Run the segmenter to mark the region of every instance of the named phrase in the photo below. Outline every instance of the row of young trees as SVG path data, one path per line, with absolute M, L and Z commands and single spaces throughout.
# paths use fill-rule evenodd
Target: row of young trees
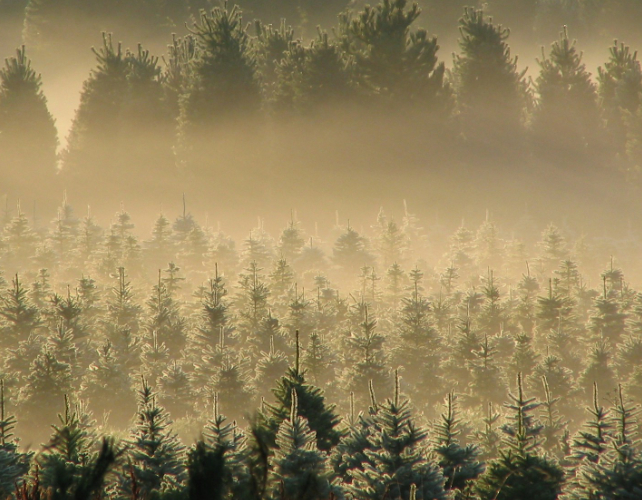
M 275 243 L 261 226 L 251 231 L 238 254 L 230 237 L 203 229 L 186 211 L 173 222 L 160 215 L 148 240 L 139 244 L 130 215 L 122 210 L 104 234 L 89 215 L 80 221 L 65 200 L 51 226 L 34 229 L 22 210 L 5 218 L 0 263 L 16 275 L 3 281 L 0 299 L 1 390 L 0 449 L 0 485 L 4 494 L 28 498 L 49 494 L 57 498 L 124 497 L 307 499 L 458 498 L 478 499 L 632 498 L 642 485 L 640 451 L 634 416 L 641 401 L 642 298 L 611 259 L 595 288 L 588 285 L 580 270 L 588 263 L 586 240 L 570 248 L 559 229 L 549 225 L 535 248 L 503 240 L 497 225 L 487 219 L 475 233 L 462 225 L 450 239 L 441 264 L 434 260 L 418 220 L 408 212 L 400 225 L 380 212 L 369 239 L 350 226 L 336 228 L 329 252 L 314 238 L 311 243 L 293 218 Z M 46 444 L 36 455 L 20 446 L 10 435 L 16 419 L 23 443 Z M 101 436 L 115 433 L 123 438 L 120 444 Z M 49 429 L 61 409 L 60 423 Z
M 199 179 L 226 176 L 234 168 L 250 173 L 252 164 L 262 159 L 245 151 L 269 151 L 281 119 L 332 117 L 332 121 L 364 126 L 364 121 L 422 130 L 431 147 L 449 148 L 457 143 L 460 160 L 516 164 L 534 154 L 538 160 L 580 172 L 612 165 L 634 176 L 640 163 L 640 99 L 642 72 L 636 53 L 617 41 L 594 81 L 582 62 L 582 57 L 566 30 L 538 62 L 539 74 L 530 80 L 510 51 L 507 40 L 510 32 L 480 10 L 466 9 L 460 21 L 460 49 L 449 72 L 439 58 L 437 40 L 415 24 L 421 11 L 404 0 L 385 0 L 378 5 L 342 15 L 332 37 L 322 30 L 311 43 L 300 41 L 284 21 L 278 28 L 257 22 L 253 29 L 246 25 L 238 8 L 219 7 L 201 14 L 186 37 L 174 39 L 163 62 L 141 47 L 129 52 L 107 35 L 96 52 L 97 65 L 84 85 L 79 106 L 61 158 L 61 175 L 67 183 L 84 185 L 97 178 L 116 185 L 124 179 L 171 185 L 178 173 L 196 174 Z M 0 109 L 4 172 L 15 172 L 27 165 L 33 173 L 54 176 L 56 135 L 37 74 L 31 69 L 23 47 L 1 72 Z M 246 146 L 232 154 L 228 150 L 231 136 Z M 41 126 L 22 127 L 25 120 Z

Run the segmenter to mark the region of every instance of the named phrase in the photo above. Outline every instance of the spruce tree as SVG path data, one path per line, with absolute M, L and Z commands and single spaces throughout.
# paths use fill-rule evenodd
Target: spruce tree
M 298 397 L 296 391 L 293 387 L 291 397 L 292 402 L 289 418 L 282 420 L 275 438 L 276 448 L 271 461 L 272 481 L 274 485 L 274 497 L 280 497 L 286 499 L 315 500 L 323 500 L 329 497 L 331 491 L 330 472 L 326 464 L 326 454 L 317 448 L 316 434 L 311 430 L 307 419 L 299 415 L 298 406 Z
M 136 420 L 136 425 L 128 442 L 128 455 L 130 459 L 129 471 L 125 468 L 121 473 L 119 489 L 122 494 L 131 494 L 133 487 L 142 495 L 148 496 L 155 492 L 160 492 L 162 486 L 167 485 L 175 486 L 180 484 L 186 479 L 186 473 L 183 462 L 184 447 L 171 430 L 171 422 L 167 413 L 163 407 L 158 405 L 156 394 L 143 377 L 141 387 L 138 391 L 138 410 Z
M 30 336 L 39 332 L 43 324 L 39 309 L 31 302 L 28 296 L 28 290 L 23 285 L 17 273 L 12 283 L 12 287 L 6 290 L 0 297 L 0 316 L 2 319 L 1 327 L 2 337 L 2 345 L 6 348 L 15 347 L 21 341 L 26 341 Z
M 518 396 L 512 396 L 513 404 L 507 406 L 514 411 L 511 425 L 504 426 L 507 436 L 498 458 L 491 461 L 486 470 L 475 485 L 475 490 L 481 500 L 516 500 L 526 498 L 532 499 L 555 500 L 560 494 L 564 476 L 563 470 L 554 461 L 538 452 L 537 440 L 542 428 L 533 421 L 529 412 L 536 406 L 533 399 L 525 399 L 522 390 L 521 377 L 518 381 Z
M 333 248 L 333 259 L 336 264 L 344 270 L 356 269 L 372 263 L 374 259 L 368 250 L 367 242 L 366 238 L 362 236 L 348 224 L 344 231 L 337 239 Z
M 30 181 L 34 176 L 50 189 L 56 183 L 56 151 L 58 144 L 57 132 L 54 120 L 47 107 L 47 101 L 42 91 L 41 77 L 32 68 L 23 45 L 17 52 L 16 56 L 5 60 L 5 67 L 0 69 L 0 148 L 3 152 L 0 164 L 4 191 L 25 197 L 34 195 L 33 190 L 39 188 Z
M 450 490 L 457 490 L 461 492 L 484 471 L 484 467 L 478 460 L 479 451 L 476 445 L 465 445 L 460 444 L 458 436 L 461 432 L 460 427 L 461 420 L 457 410 L 456 398 L 453 393 L 449 393 L 446 399 L 445 408 L 434 428 L 433 450 L 437 457 L 437 462 L 445 479 L 445 489 Z
M 359 306 L 357 314 L 359 323 L 354 331 L 349 331 L 349 336 L 345 339 L 344 352 L 344 370 L 341 376 L 344 387 L 355 394 L 360 402 L 366 401 L 367 384 L 371 381 L 378 390 L 388 391 L 390 387 L 389 377 L 386 367 L 386 356 L 383 346 L 385 342 L 385 337 L 376 331 L 377 321 L 369 311 L 368 305 L 362 302 Z
M 16 424 L 16 418 L 7 412 L 7 399 L 5 399 L 5 387 L 4 380 L 0 380 L 0 491 L 0 495 L 6 498 L 10 497 L 14 492 L 22 477 L 28 472 L 32 453 L 24 453 L 19 451 L 19 441 L 12 433 Z
M 440 470 L 424 456 L 422 448 L 426 444 L 427 432 L 415 424 L 409 406 L 409 401 L 399 395 L 399 381 L 397 376 L 396 388 L 393 398 L 380 405 L 374 417 L 378 424 L 375 431 L 368 437 L 371 449 L 365 452 L 366 461 L 358 467 L 348 471 L 348 475 L 353 479 L 347 490 L 356 498 L 372 500 L 386 497 L 397 500 L 408 498 L 411 490 L 416 488 L 415 498 L 440 500 L 446 498 L 444 487 L 444 478 Z
M 280 425 L 288 416 L 292 403 L 292 390 L 296 392 L 298 404 L 298 413 L 308 421 L 310 429 L 316 434 L 317 449 L 326 452 L 330 451 L 340 441 L 341 433 L 338 428 L 339 420 L 334 411 L 334 405 L 326 404 L 323 390 L 306 382 L 306 371 L 300 367 L 300 350 L 299 339 L 296 338 L 296 352 L 294 366 L 290 366 L 285 375 L 281 377 L 273 391 L 276 400 L 276 404 L 266 404 L 266 411 L 263 415 L 269 439 L 273 443 Z

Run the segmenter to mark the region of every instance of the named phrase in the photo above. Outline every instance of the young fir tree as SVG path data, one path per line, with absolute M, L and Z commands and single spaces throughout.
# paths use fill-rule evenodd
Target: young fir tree
M 601 126 L 595 85 L 582 62 L 582 57 L 569 37 L 565 26 L 557 42 L 553 43 L 549 56 L 543 52 L 542 59 L 538 61 L 540 73 L 535 82 L 535 89 L 538 95 L 537 103 L 533 115 L 532 131 L 535 150 L 539 157 L 556 165 L 571 165 L 577 168 L 585 168 L 599 157 Z
M 237 304 L 237 308 L 240 317 L 239 328 L 241 336 L 245 339 L 252 339 L 255 337 L 262 319 L 268 314 L 268 298 L 270 295 L 270 291 L 261 273 L 263 269 L 259 267 L 255 260 L 239 276 L 239 296 Z M 269 337 L 263 340 L 269 342 Z
M 437 457 L 437 462 L 445 479 L 445 489 L 455 491 L 458 496 L 484 471 L 484 466 L 478 461 L 479 451 L 476 445 L 462 445 L 459 441 L 461 419 L 458 415 L 456 400 L 454 393 L 449 393 L 446 400 L 445 411 L 435 425 L 433 443 L 432 448 Z
M 616 299 L 608 297 L 607 291 L 606 276 L 603 284 L 603 296 L 595 300 L 594 308 L 595 313 L 590 319 L 589 329 L 597 342 L 607 342 L 613 346 L 619 345 L 625 330 L 625 323 L 628 315 L 620 309 L 620 305 Z
M 542 234 L 541 240 L 538 244 L 541 253 L 537 260 L 538 270 L 544 277 L 549 277 L 553 270 L 557 268 L 562 260 L 568 258 L 568 252 L 566 240 L 559 229 L 553 224 L 549 224 Z
M 26 380 L 26 384 L 21 388 L 18 400 L 18 404 L 22 421 L 36 429 L 43 427 L 55 421 L 55 409 L 65 395 L 70 393 L 72 388 L 72 371 L 70 365 L 57 359 L 53 352 L 45 344 L 40 352 L 30 364 L 30 372 Z M 43 438 L 37 430 L 33 433 L 39 438 Z
M 599 402 L 597 382 L 593 388 L 592 406 L 586 408 L 590 415 L 590 419 L 584 424 L 584 430 L 580 430 L 577 435 L 573 440 L 571 458 L 578 464 L 583 461 L 588 461 L 592 463 L 598 463 L 601 455 L 607 450 L 609 441 L 613 435 L 613 423 L 608 410 L 601 406 Z
M 368 250 L 366 238 L 362 236 L 348 224 L 344 231 L 337 239 L 333 248 L 333 262 L 344 270 L 357 269 L 372 263 L 374 259 Z
M 577 383 L 580 391 L 582 391 L 587 399 L 590 395 L 595 382 L 601 390 L 605 393 L 612 393 L 617 387 L 615 376 L 610 362 L 611 354 L 609 346 L 604 342 L 598 342 L 591 350 L 586 360 L 586 365 L 584 370 L 581 374 Z
M 332 490 L 330 482 L 330 472 L 326 464 L 326 453 L 317 449 L 317 441 L 315 433 L 311 430 L 307 419 L 299 415 L 298 406 L 298 397 L 296 391 L 293 387 L 291 395 L 291 408 L 289 417 L 281 422 L 275 440 L 276 447 L 271 462 L 271 470 L 274 498 L 309 500 L 323 500 L 329 497 Z
M 476 152 L 500 151 L 504 153 L 518 153 L 523 143 L 523 118 L 528 99 L 525 71 L 517 70 L 517 58 L 511 56 L 509 47 L 506 41 L 510 34 L 509 30 L 497 24 L 481 10 L 466 8 L 459 22 L 460 37 L 459 44 L 461 51 L 454 59 L 454 82 L 459 108 L 462 131 Z
M 212 419 L 208 421 L 203 433 L 203 441 L 199 442 L 196 447 L 190 450 L 188 457 L 189 490 L 191 494 L 197 486 L 203 488 L 200 495 L 217 498 L 255 498 L 256 488 L 247 463 L 249 456 L 249 450 L 245 434 L 237 427 L 236 422 L 226 423 L 226 417 L 219 413 L 218 394 L 214 400 L 214 414 Z M 202 477 L 198 483 L 195 482 L 195 472 L 196 459 L 201 456 L 202 463 L 206 468 L 203 473 L 209 472 L 216 475 L 208 478 Z M 217 490 L 221 496 L 216 496 Z
M 162 486 L 178 486 L 185 480 L 186 476 L 183 460 L 184 448 L 177 436 L 171 430 L 171 422 L 167 413 L 163 407 L 158 405 L 155 393 L 143 377 L 141 387 L 138 392 L 138 410 L 136 420 L 136 425 L 128 442 L 129 466 L 120 472 L 119 489 L 122 495 L 131 495 L 133 491 L 137 491 L 142 495 L 148 496 L 156 492 L 160 492 Z
M 506 383 L 503 378 L 501 371 L 495 359 L 497 351 L 496 346 L 490 343 L 487 335 L 475 354 L 475 359 L 468 364 L 472 373 L 471 381 L 468 385 L 465 402 L 470 406 L 485 404 L 490 402 L 496 405 L 501 404 L 504 400 L 506 389 Z
M 334 411 L 334 405 L 327 405 L 322 390 L 306 382 L 306 371 L 300 367 L 300 349 L 299 340 L 297 335 L 296 342 L 295 366 L 288 368 L 286 373 L 277 383 L 276 387 L 272 391 L 276 399 L 276 404 L 265 404 L 266 411 L 262 413 L 266 434 L 270 444 L 274 442 L 279 426 L 287 417 L 292 404 L 292 390 L 296 392 L 298 403 L 298 413 L 307 420 L 310 428 L 316 435 L 316 441 L 318 449 L 324 452 L 329 452 L 340 441 L 341 433 L 338 428 L 339 420 Z
M 25 46 L 17 50 L 16 56 L 5 60 L 5 67 L 0 69 L 0 148 L 3 152 L 0 164 L 5 192 L 24 197 L 35 194 L 26 192 L 36 189 L 30 181 L 34 176 L 42 182 L 41 186 L 47 186 L 50 190 L 56 181 L 56 151 L 58 144 L 57 133 L 54 120 L 47 107 L 47 101 L 42 91 L 41 77 L 31 68 L 31 62 L 26 55 Z
M 564 474 L 559 465 L 545 455 L 540 454 L 537 446 L 538 436 L 542 429 L 528 413 L 537 405 L 533 403 L 534 399 L 524 399 L 520 377 L 518 381 L 518 396 L 512 396 L 513 404 L 507 406 L 514 411 L 511 425 L 504 426 L 507 437 L 498 457 L 489 463 L 485 472 L 476 483 L 475 490 L 481 500 L 520 500 L 524 498 L 548 500 L 556 500 L 561 492 Z
M 84 426 L 79 413 L 81 409 L 79 405 L 72 407 L 69 397 L 64 395 L 64 413 L 58 415 L 60 423 L 52 425 L 53 433 L 45 447 L 43 452 L 38 456 L 37 461 L 43 488 L 51 488 L 58 498 L 67 498 L 75 483 L 84 471 L 90 456 L 93 440 L 89 429 Z
M 12 433 L 17 421 L 14 416 L 8 413 L 5 395 L 5 387 L 4 380 L 0 380 L 0 495 L 6 498 L 10 497 L 14 492 L 22 477 L 28 472 L 32 453 L 24 453 L 19 450 L 19 441 Z
M 186 331 L 187 327 L 186 320 L 182 317 L 179 306 L 170 293 L 167 285 L 163 281 L 161 277 L 161 272 L 159 269 L 158 276 L 158 282 L 153 288 L 152 294 L 147 302 L 149 318 L 147 322 L 147 329 L 149 333 L 156 333 L 160 342 L 165 344 L 173 356 L 177 356 L 181 350 L 185 347 L 186 339 Z
M 30 300 L 28 296 L 28 290 L 22 284 L 17 273 L 12 283 L 12 287 L 6 290 L 0 297 L 0 318 L 2 318 L 2 323 L 0 323 L 0 331 L 2 334 L 1 344 L 6 348 L 15 347 L 21 341 L 26 341 L 30 335 L 37 334 L 43 325 L 39 310 Z
M 82 379 L 80 386 L 80 392 L 95 414 L 106 417 L 109 423 L 120 427 L 128 425 L 131 418 L 136 412 L 136 403 L 130 371 L 134 366 L 127 366 L 126 362 L 118 354 L 109 341 L 97 349 L 97 359 L 89 366 Z M 116 406 L 113 401 L 119 401 Z
M 161 268 L 169 262 L 171 262 L 175 256 L 176 249 L 172 233 L 171 222 L 161 213 L 156 220 L 153 227 L 151 239 L 145 242 L 145 258 L 153 268 Z
M 192 388 L 192 381 L 190 376 L 183 367 L 183 364 L 173 360 L 159 378 L 160 396 L 160 401 L 168 411 L 174 418 L 182 418 L 188 415 L 191 411 L 194 405 L 194 392 Z
M 357 321 L 360 321 L 355 330 L 349 332 L 349 336 L 344 341 L 344 369 L 341 377 L 344 387 L 350 392 L 354 392 L 360 402 L 366 401 L 368 384 L 371 380 L 375 387 L 388 392 L 390 384 L 388 371 L 386 365 L 386 355 L 383 349 L 386 337 L 376 332 L 377 320 L 372 317 L 367 304 L 363 302 L 358 304 Z
M 404 378 L 408 379 L 410 394 L 416 397 L 425 397 L 431 400 L 442 395 L 443 381 L 439 374 L 441 351 L 441 340 L 432 323 L 430 302 L 420 293 L 417 280 L 415 282 L 411 297 L 403 297 L 398 320 L 398 333 L 394 338 L 393 353 L 395 365 L 402 366 L 407 374 Z
M 4 227 L 3 234 L 3 243 L 4 249 L 3 256 L 3 267 L 18 269 L 30 267 L 32 258 L 35 254 L 36 248 L 39 238 L 32 228 L 26 215 L 21 209 L 20 203 L 18 203 L 17 212 L 16 216 L 10 219 Z
M 275 348 L 274 336 L 271 336 L 269 352 L 261 351 L 260 356 L 256 361 L 256 365 L 254 381 L 254 386 L 258 394 L 265 393 L 267 387 L 272 387 L 287 370 L 289 366 L 288 358 L 286 354 Z M 315 385 L 319 385 L 315 376 Z
M 637 427 L 636 418 L 640 407 L 631 405 L 624 400 L 621 386 L 620 385 L 614 404 L 614 431 L 608 447 L 601 455 L 597 462 L 585 461 L 579 468 L 577 481 L 567 498 L 574 500 L 580 498 L 607 498 L 617 500 L 629 498 L 633 498 L 639 494 L 642 475 L 642 460 L 639 455 L 639 439 L 637 435 Z
M 347 472 L 352 481 L 347 490 L 356 498 L 374 500 L 385 497 L 397 500 L 408 498 L 411 490 L 415 489 L 415 498 L 440 500 L 446 498 L 444 487 L 444 478 L 439 468 L 425 457 L 422 449 L 426 444 L 427 432 L 414 423 L 408 399 L 400 397 L 399 388 L 399 379 L 397 375 L 395 392 L 393 398 L 378 406 L 374 419 L 377 423 L 374 432 L 368 436 L 370 450 L 365 451 L 366 461 Z

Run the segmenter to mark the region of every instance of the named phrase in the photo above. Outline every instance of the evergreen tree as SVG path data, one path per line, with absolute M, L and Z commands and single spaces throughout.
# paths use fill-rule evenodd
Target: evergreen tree
M 258 111 L 261 103 L 259 82 L 257 76 L 257 60 L 251 49 L 250 37 L 244 26 L 240 9 L 236 6 L 229 10 L 225 7 L 215 7 L 210 13 L 202 11 L 198 22 L 194 24 L 191 32 L 196 42 L 196 55 L 191 62 L 190 77 L 180 98 L 179 143 L 181 150 L 195 160 L 202 161 L 207 159 L 208 145 L 216 128 L 223 126 L 230 120 Z
M 343 233 L 339 236 L 334 245 L 333 250 L 333 259 L 336 264 L 345 270 L 360 268 L 365 265 L 370 265 L 373 261 L 373 257 L 368 251 L 366 238 L 362 236 L 356 231 L 348 225 Z
M 532 130 L 536 153 L 545 160 L 557 165 L 572 165 L 576 168 L 585 168 L 599 156 L 601 126 L 595 85 L 592 81 L 573 42 L 569 40 L 566 27 L 558 40 L 553 44 L 548 58 L 544 53 L 539 61 L 540 73 L 535 82 L 535 88 L 538 95 L 537 103 L 533 116 Z
M 345 106 L 355 94 L 351 84 L 351 69 L 350 62 L 342 51 L 337 43 L 329 41 L 328 34 L 319 29 L 318 37 L 307 48 L 296 42 L 291 42 L 277 68 L 277 80 L 274 93 L 275 108 L 279 111 L 317 112 L 325 107 L 334 105 Z
M 345 37 L 348 44 L 348 49 L 356 58 L 357 81 L 367 92 L 387 104 L 405 105 L 410 103 L 432 113 L 435 118 L 443 118 L 449 110 L 450 100 L 449 86 L 444 82 L 445 65 L 438 62 L 437 53 L 439 46 L 435 37 L 430 37 L 424 29 L 410 30 L 421 13 L 417 3 L 409 6 L 407 0 L 384 0 L 374 6 L 367 6 L 347 23 Z
M 165 409 L 157 404 L 156 395 L 144 378 L 141 387 L 138 392 L 138 410 L 135 428 L 128 443 L 128 454 L 131 461 L 128 469 L 121 472 L 119 488 L 122 494 L 130 494 L 135 487 L 139 493 L 146 496 L 159 491 L 163 485 L 180 485 L 186 477 L 183 461 L 184 448 L 176 436 L 171 430 L 171 422 Z M 130 485 L 130 477 L 136 483 Z
M 584 393 L 587 398 L 590 395 L 593 388 L 593 384 L 597 382 L 599 389 L 609 394 L 618 387 L 615 379 L 615 375 L 610 365 L 610 349 L 606 343 L 600 342 L 592 348 L 586 361 L 586 366 L 578 381 L 578 386 Z
M 537 405 L 533 403 L 534 399 L 524 399 L 520 377 L 518 381 L 518 396 L 510 395 L 514 403 L 509 406 L 514 412 L 511 426 L 504 426 L 508 436 L 498 458 L 491 461 L 486 470 L 475 485 L 476 492 L 482 500 L 523 499 L 557 499 L 561 491 L 564 475 L 563 471 L 553 460 L 539 454 L 537 448 L 537 437 L 542 428 L 533 421 L 529 412 Z
M 25 475 L 28 471 L 32 454 L 20 452 L 18 439 L 12 433 L 16 424 L 16 418 L 7 412 L 7 408 L 5 396 L 5 387 L 4 380 L 0 380 L 0 491 L 0 495 L 6 498 L 10 497 L 19 483 L 21 477 Z
M 443 386 L 443 381 L 439 375 L 441 339 L 432 324 L 430 313 L 431 309 L 430 304 L 426 298 L 420 294 L 417 281 L 411 296 L 403 298 L 398 321 L 398 333 L 395 337 L 395 342 L 393 354 L 396 365 L 402 366 L 406 371 L 411 393 L 413 395 L 425 397 L 432 400 L 439 395 Z
M 292 389 L 291 399 L 292 404 L 289 418 L 282 421 L 275 438 L 276 447 L 271 466 L 274 486 L 274 496 L 286 499 L 315 500 L 322 500 L 329 497 L 331 491 L 330 474 L 326 464 L 326 454 L 317 448 L 316 434 L 311 430 L 307 420 L 298 414 L 298 403 L 296 389 Z
M 25 268 L 30 265 L 30 261 L 34 256 L 38 239 L 37 235 L 30 226 L 28 219 L 18 203 L 17 215 L 10 220 L 5 226 L 3 231 L 4 235 L 3 242 L 5 249 L 3 257 L 3 265 L 5 269 L 10 268 Z
M 334 405 L 327 405 L 322 390 L 306 382 L 306 371 L 300 367 L 300 349 L 298 336 L 296 342 L 296 349 L 295 364 L 289 368 L 285 375 L 281 377 L 273 391 L 276 401 L 274 405 L 266 404 L 266 412 L 263 416 L 270 441 L 274 442 L 275 437 L 282 422 L 286 420 L 292 405 L 292 391 L 296 392 L 299 415 L 307 420 L 311 431 L 315 433 L 317 448 L 326 453 L 340 441 L 341 433 L 338 428 L 339 420 L 334 411 Z
M 637 58 L 637 52 L 632 52 L 629 46 L 615 41 L 609 50 L 609 59 L 603 66 L 598 68 L 598 94 L 601 106 L 604 110 L 609 141 L 620 161 L 626 162 L 627 120 L 636 114 L 640 104 L 640 93 L 642 89 L 642 69 Z
M 180 312 L 179 306 L 173 298 L 168 289 L 167 285 L 163 281 L 159 269 L 158 282 L 153 288 L 152 294 L 147 303 L 149 314 L 147 329 L 149 333 L 156 333 L 160 342 L 165 344 L 171 353 L 175 356 L 184 348 L 186 341 L 186 331 L 187 327 L 186 322 Z
M 3 320 L 1 324 L 2 340 L 2 345 L 6 347 L 12 347 L 17 346 L 18 342 L 27 340 L 29 336 L 37 333 L 43 325 L 39 309 L 29 300 L 28 291 L 22 284 L 17 273 L 12 283 L 12 287 L 6 290 L 0 297 L 0 316 Z
M 255 492 L 255 487 L 247 463 L 249 456 L 249 451 L 244 433 L 237 427 L 236 423 L 226 423 L 226 418 L 218 412 L 218 395 L 215 398 L 213 419 L 209 421 L 205 428 L 203 446 L 210 453 L 211 467 L 218 462 L 217 472 L 218 478 L 210 477 L 209 481 L 220 481 L 215 487 L 202 493 L 208 496 L 216 495 L 217 487 L 221 492 L 221 498 L 226 498 L 226 494 L 231 498 L 250 498 Z M 195 456 L 199 451 L 199 445 L 189 453 L 189 460 L 193 465 Z M 192 467 L 190 467 L 190 491 L 193 487 L 194 479 Z
M 345 338 L 344 355 L 344 371 L 341 377 L 345 388 L 349 391 L 354 393 L 361 402 L 367 398 L 365 391 L 369 382 L 374 383 L 375 387 L 382 388 L 387 391 L 389 387 L 389 378 L 386 367 L 386 355 L 383 349 L 386 337 L 376 332 L 377 320 L 370 315 L 367 303 L 360 303 L 358 309 L 359 322 L 356 331 L 349 331 L 349 337 Z
M 127 79 L 129 71 L 128 60 L 119 43 L 115 47 L 110 35 L 103 35 L 102 48 L 92 49 L 96 57 L 97 65 L 83 85 L 80 102 L 67 141 L 67 146 L 62 155 L 64 173 L 79 179 L 90 179 L 98 173 L 101 179 L 109 179 L 108 170 L 117 152 L 121 132 L 119 119 L 120 113 L 125 106 L 128 93 L 128 84 Z
M 472 379 L 468 386 L 468 391 L 466 395 L 466 400 L 469 405 L 473 406 L 490 402 L 497 405 L 503 402 L 505 394 L 506 384 L 501 375 L 501 371 L 495 360 L 497 349 L 494 345 L 490 343 L 486 336 L 479 349 L 475 353 L 476 358 L 470 362 L 470 369 L 472 372 Z
M 585 460 L 594 463 L 598 462 L 603 452 L 607 449 L 609 441 L 613 433 L 613 425 L 610 418 L 609 411 L 602 407 L 599 403 L 597 383 L 595 383 L 593 390 L 592 406 L 587 408 L 587 410 L 591 416 L 584 426 L 585 430 L 579 431 L 577 436 L 573 439 L 573 453 L 572 458 L 578 462 Z
M 397 377 L 395 393 L 393 398 L 380 405 L 375 416 L 378 425 L 369 437 L 370 449 L 365 452 L 366 460 L 361 466 L 347 472 L 353 479 L 348 490 L 354 497 L 373 500 L 386 497 L 397 500 L 408 498 L 411 490 L 416 487 L 415 498 L 440 500 L 446 498 L 444 487 L 444 478 L 438 468 L 424 457 L 422 451 L 427 435 L 426 431 L 414 423 L 407 398 L 401 399 L 399 392 L 399 381 Z
M 31 68 L 31 62 L 26 55 L 25 47 L 23 45 L 12 58 L 6 59 L 4 68 L 0 69 L 0 148 L 3 152 L 0 165 L 5 192 L 12 192 L 20 196 L 33 195 L 33 189 L 39 189 L 30 182 L 34 176 L 50 189 L 56 180 L 56 149 L 58 145 L 57 133 L 54 120 L 47 107 L 47 101 L 42 91 L 41 77 Z
M 458 436 L 461 432 L 460 427 L 460 419 L 457 411 L 456 398 L 453 393 L 449 393 L 446 400 L 446 412 L 441 414 L 441 418 L 435 426 L 435 435 L 433 449 L 438 459 L 438 464 L 445 479 L 445 489 L 450 490 L 457 490 L 462 491 L 483 472 L 484 467 L 478 460 L 479 451 L 475 445 L 461 446 Z
M 497 24 L 481 10 L 466 8 L 459 22 L 460 36 L 459 45 L 462 52 L 455 56 L 454 63 L 455 90 L 459 107 L 462 131 L 476 153 L 500 150 L 504 153 L 518 153 L 522 143 L 523 117 L 528 98 L 525 71 L 517 71 L 517 57 L 512 57 L 507 42 L 509 30 Z
M 21 417 L 24 423 L 34 429 L 34 437 L 43 438 L 36 429 L 41 428 L 55 421 L 55 409 L 58 403 L 63 400 L 63 396 L 70 393 L 72 388 L 72 371 L 70 365 L 61 361 L 45 346 L 30 364 L 30 372 L 26 380 L 26 385 L 22 387 L 18 399 Z
M 88 367 L 80 386 L 81 395 L 88 401 L 90 406 L 96 414 L 106 416 L 109 422 L 117 426 L 127 425 L 136 411 L 136 402 L 135 395 L 132 389 L 132 381 L 128 366 L 122 360 L 109 341 L 97 350 L 97 359 Z M 115 406 L 114 401 L 119 401 Z

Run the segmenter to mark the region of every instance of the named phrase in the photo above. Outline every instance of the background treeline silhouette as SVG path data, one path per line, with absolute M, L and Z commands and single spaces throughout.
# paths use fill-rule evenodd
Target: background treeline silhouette
M 642 400 L 642 295 L 630 284 L 612 251 L 638 274 L 639 239 L 612 241 L 549 225 L 541 232 L 531 219 L 506 232 L 489 217 L 476 229 L 463 224 L 451 235 L 425 228 L 408 209 L 398 222 L 381 210 L 369 229 L 338 224 L 329 234 L 310 236 L 294 216 L 274 239 L 260 222 L 239 245 L 223 232 L 202 225 L 186 210 L 172 221 L 161 213 L 147 237 L 140 237 L 130 215 L 122 209 L 107 229 L 99 226 L 90 214 L 80 219 L 65 199 L 50 224 L 35 226 L 19 206 L 3 215 L 0 257 L 3 273 L 0 296 L 0 487 L 3 496 L 23 498 L 81 498 L 414 499 L 635 498 L 642 487 L 642 456 L 635 415 Z
M 638 43 L 622 19 L 640 20 L 638 2 L 609 0 L 604 2 L 540 1 L 517 26 L 548 26 L 545 47 L 530 71 L 509 49 L 513 34 L 506 28 L 524 2 L 493 2 L 484 10 L 458 7 L 459 37 L 454 59 L 440 52 L 438 40 L 420 25 L 420 7 L 398 0 L 336 12 L 342 6 L 320 1 L 335 13 L 335 22 L 305 35 L 285 22 L 248 22 L 271 2 L 242 5 L 250 14 L 231 4 L 198 11 L 203 6 L 173 2 L 127 2 L 127 9 L 112 2 L 29 2 L 24 9 L 24 47 L 8 60 L 0 75 L 0 124 L 2 191 L 12 198 L 37 196 L 43 204 L 63 187 L 79 199 L 99 203 L 117 193 L 159 199 L 166 193 L 195 192 L 199 198 L 210 194 L 213 185 L 226 186 L 215 194 L 220 201 L 239 199 L 256 209 L 271 195 L 321 187 L 345 196 L 368 175 L 374 186 L 430 186 L 421 173 L 442 174 L 467 182 L 511 180 L 514 184 L 543 183 L 569 191 L 583 208 L 587 189 L 627 201 L 642 164 L 640 100 L 642 73 L 635 49 L 618 41 L 601 44 L 599 71 L 592 77 L 573 38 L 583 25 L 593 33 L 609 33 L 619 25 L 623 35 Z M 63 142 L 57 134 L 37 72 L 31 68 L 30 53 L 43 65 L 73 68 L 75 53 L 57 43 L 63 38 L 87 54 L 85 37 L 74 30 L 89 30 L 95 45 L 93 68 L 85 81 L 73 123 Z M 116 26 L 120 32 L 137 34 L 147 22 L 163 32 L 168 50 L 155 52 L 134 43 L 129 49 L 118 42 L 119 31 L 95 44 L 99 27 Z M 316 13 L 316 4 L 302 2 L 273 12 Z M 429 2 L 423 15 L 429 25 L 444 6 Z M 571 33 L 556 20 L 572 15 L 581 21 L 570 23 Z M 172 29 L 187 20 L 190 28 L 170 37 Z M 17 2 L 4 3 L 4 8 L 19 11 Z M 535 53 L 539 41 L 529 43 Z

